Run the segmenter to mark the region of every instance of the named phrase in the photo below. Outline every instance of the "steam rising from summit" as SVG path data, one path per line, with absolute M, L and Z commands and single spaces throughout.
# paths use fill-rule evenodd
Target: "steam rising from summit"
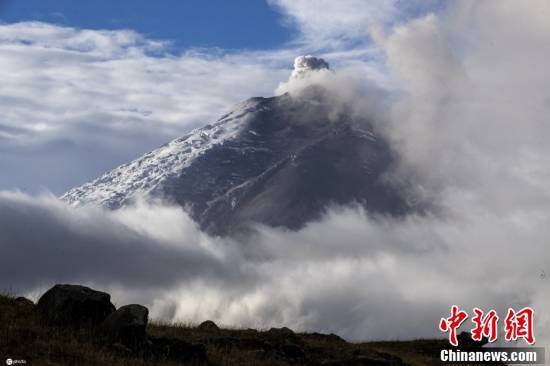
M 356 203 L 370 212 L 398 216 L 413 210 L 404 191 L 393 186 L 383 178 L 389 173 L 394 158 L 385 139 L 374 130 L 366 115 L 354 116 L 348 108 L 337 108 L 336 98 L 327 90 L 334 90 L 336 77 L 333 73 L 325 74 L 329 66 L 323 59 L 310 56 L 299 56 L 294 63 L 295 68 L 288 83 L 295 89 L 293 93 L 268 98 L 256 97 L 243 102 L 218 120 L 177 139 L 128 164 L 123 165 L 84 185 L 68 192 L 61 198 L 75 206 L 95 204 L 114 209 L 132 205 L 137 197 L 157 198 L 183 206 L 190 215 L 207 233 L 226 236 L 246 232 L 252 224 L 260 223 L 272 227 L 281 227 L 296 230 L 322 217 L 328 207 Z
M 315 57 L 310 55 L 305 55 L 303 56 L 298 56 L 294 61 L 294 69 L 291 75 L 291 79 L 296 78 L 302 78 L 309 72 L 315 70 L 329 70 L 329 64 L 324 59 Z

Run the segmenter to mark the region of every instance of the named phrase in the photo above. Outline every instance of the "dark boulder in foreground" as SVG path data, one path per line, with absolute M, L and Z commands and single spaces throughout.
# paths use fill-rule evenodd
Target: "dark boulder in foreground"
M 292 344 L 296 342 L 298 338 L 295 332 L 289 328 L 285 327 L 279 328 L 272 328 L 265 332 L 265 335 L 272 343 L 280 345 L 283 344 Z
M 15 302 L 22 306 L 32 307 L 35 306 L 34 302 L 24 297 L 20 297 L 22 296 L 15 298 Z
M 147 308 L 141 305 L 133 304 L 129 305 L 123 306 L 108 316 L 102 323 L 102 328 L 109 338 L 120 341 L 123 345 L 134 348 L 142 344 L 146 341 L 146 328 L 148 321 L 148 316 L 149 312 Z
M 279 337 L 283 338 L 288 337 L 294 337 L 295 335 L 294 331 L 287 327 L 284 327 L 280 328 L 272 328 L 268 330 L 267 334 L 274 337 Z
M 210 320 L 208 320 L 203 322 L 198 326 L 198 328 L 199 330 L 207 332 L 217 332 L 219 331 L 219 327 L 216 324 L 216 323 Z
M 312 332 L 314 333 L 309 333 L 308 335 L 310 338 L 315 339 L 320 342 L 324 342 L 343 343 L 347 343 L 344 339 L 337 335 L 333 333 L 328 334 L 324 334 L 316 332 Z
M 458 333 L 457 339 L 459 343 L 459 347 L 471 349 L 472 348 L 480 348 L 484 345 L 488 343 L 489 343 L 489 341 L 488 337 L 482 336 L 482 338 L 480 341 L 476 341 L 472 339 L 472 335 L 470 332 L 464 331 L 459 334 Z
M 147 363 L 162 365 L 184 364 L 189 365 L 250 365 L 356 366 L 361 365 L 401 366 L 408 365 L 398 357 L 349 343 L 335 334 L 297 333 L 288 327 L 274 328 L 264 331 L 249 329 L 220 329 L 213 321 L 207 320 L 195 328 L 148 324 L 149 311 L 145 306 L 134 304 L 122 306 L 116 311 L 109 294 L 78 285 L 55 285 L 42 296 L 35 307 L 30 299 L 18 298 L 10 300 L 16 310 L 8 313 L 19 314 L 22 319 L 35 318 L 43 334 L 36 334 L 36 325 L 25 331 L 19 330 L 17 334 L 29 340 L 30 347 L 42 345 L 35 340 L 48 338 L 51 333 L 56 343 L 70 348 L 64 355 L 69 362 L 60 364 L 74 364 L 73 354 L 80 352 L 80 343 L 67 344 L 65 336 L 70 335 L 92 347 L 100 354 L 94 361 L 103 360 L 101 364 L 112 365 L 114 359 L 127 360 L 129 365 Z M 51 331 L 51 325 L 68 327 L 61 332 Z M 90 351 L 80 353 L 82 358 L 90 358 Z M 468 338 L 468 334 L 461 334 L 461 341 Z M 51 351 L 49 347 L 41 355 Z M 0 306 L 0 320 L 3 314 Z M 47 321 L 40 321 L 41 317 Z
M 115 306 L 111 303 L 109 294 L 91 289 L 87 287 L 78 285 L 56 285 L 42 295 L 37 304 L 39 310 L 47 322 L 54 325 L 60 325 L 73 327 L 92 326 L 98 325 L 112 313 L 115 311 Z

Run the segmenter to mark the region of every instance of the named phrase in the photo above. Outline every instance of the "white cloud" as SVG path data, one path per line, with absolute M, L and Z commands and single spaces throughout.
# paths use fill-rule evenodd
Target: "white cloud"
M 151 41 L 132 31 L 105 31 L 83 30 L 33 22 L 0 25 L 0 67 L 3 81 L 0 87 L 0 131 L 1 149 L 0 168 L 3 172 L 0 187 L 13 187 L 37 191 L 36 181 L 58 193 L 92 178 L 104 171 L 138 156 L 187 131 L 215 120 L 234 104 L 252 96 L 270 95 L 280 79 L 287 76 L 285 65 L 278 62 L 276 52 L 250 57 L 246 52 L 233 54 L 191 51 L 176 56 L 166 53 L 165 44 Z M 21 174 L 22 169 L 29 172 Z
M 316 330 L 337 333 L 354 340 L 441 336 L 436 327 L 437 321 L 456 303 L 466 309 L 476 306 L 504 311 L 507 306 L 520 307 L 530 304 L 537 309 L 537 335 L 540 341 L 548 339 L 548 319 L 543 311 L 549 304 L 546 288 L 549 282 L 540 279 L 540 269 L 547 266 L 546 240 L 550 234 L 545 218 L 526 222 L 516 219 L 516 213 L 498 213 L 458 196 L 450 198 L 446 217 L 415 215 L 402 219 L 370 216 L 356 208 L 332 209 L 322 220 L 296 232 L 260 227 L 258 233 L 244 242 L 210 237 L 200 232 L 180 208 L 141 203 L 117 212 L 109 212 L 94 208 L 72 208 L 52 198 L 1 192 L 0 197 L 0 245 L 3 255 L 0 259 L 0 286 L 36 296 L 56 282 L 84 283 L 110 292 L 118 305 L 137 302 L 149 306 L 154 318 L 196 323 L 209 318 L 224 325 L 265 327 L 286 325 L 298 330 Z
M 0 68 L 3 82 L 0 86 L 0 142 L 0 171 L 0 187 L 11 189 L 15 188 L 33 192 L 43 189 L 59 193 L 92 179 L 109 169 L 133 159 L 190 130 L 215 120 L 235 104 L 253 96 L 271 96 L 278 83 L 287 78 L 296 55 L 306 52 L 309 46 L 303 45 L 265 51 L 244 51 L 229 53 L 218 50 L 189 50 L 178 55 L 168 53 L 169 43 L 150 40 L 131 30 L 108 31 L 78 29 L 37 22 L 24 22 L 0 25 Z M 338 68 L 352 68 L 381 83 L 386 79 L 375 66 L 364 61 L 371 49 L 333 51 L 326 53 Z
M 351 42 L 364 41 L 369 34 L 369 27 L 386 23 L 395 18 L 398 12 L 396 5 L 397 1 L 389 0 L 370 2 L 359 0 L 332 1 L 328 0 L 268 0 L 270 4 L 279 9 L 287 16 L 287 22 L 298 27 L 301 34 L 301 42 L 326 46 L 336 46 L 343 42 Z
M 482 5 L 464 2 L 451 7 L 441 16 L 429 15 L 399 27 L 382 42 L 390 67 L 403 82 L 402 97 L 394 109 L 389 135 L 401 153 L 405 168 L 414 173 L 429 190 L 442 190 L 467 189 L 488 205 L 500 209 L 523 209 L 524 205 L 539 207 L 548 201 L 548 177 L 543 166 L 550 152 L 544 138 L 550 133 L 546 118 L 549 112 L 550 74 L 543 66 L 550 53 L 548 32 L 537 33 L 547 22 L 534 14 L 530 28 L 525 26 L 529 11 L 540 12 L 544 2 L 533 2 L 532 7 L 506 6 L 507 12 L 502 10 L 504 2 L 486 2 Z M 463 13 L 469 11 L 468 21 L 464 21 Z

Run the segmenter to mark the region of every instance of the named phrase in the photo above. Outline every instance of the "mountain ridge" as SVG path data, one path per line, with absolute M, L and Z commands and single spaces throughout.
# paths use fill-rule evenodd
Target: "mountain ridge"
M 130 196 L 124 196 L 132 186 L 145 194 L 155 187 L 160 174 L 169 175 L 189 164 L 204 148 L 209 147 L 204 145 L 205 129 L 214 129 L 214 138 L 212 143 L 218 143 L 229 137 L 237 130 L 238 126 L 234 126 L 222 136 L 216 134 L 224 132 L 216 129 L 218 125 L 231 119 L 243 117 L 237 113 L 244 113 L 252 107 L 257 98 L 251 98 L 244 102 L 237 104 L 234 110 L 224 115 L 214 123 L 195 129 L 183 136 L 175 139 L 148 153 L 130 162 L 119 166 L 103 174 L 98 178 L 68 191 L 59 198 L 74 206 L 81 206 L 92 203 L 112 208 L 120 208 Z M 136 171 L 141 167 L 146 168 L 148 174 L 136 174 L 131 176 L 121 177 L 124 171 Z M 128 178 L 119 185 L 115 184 L 122 180 L 121 178 Z M 97 191 L 97 195 L 90 194 Z M 164 164 L 168 162 L 172 164 Z
M 122 165 L 106 173 L 97 179 L 67 192 L 60 198 L 74 206 L 93 204 L 115 209 L 131 204 L 139 196 L 159 199 L 182 206 L 204 231 L 218 235 L 231 235 L 247 230 L 255 223 L 297 230 L 309 222 L 319 219 L 330 206 L 358 204 L 370 212 L 378 214 L 403 215 L 413 208 L 402 189 L 393 185 L 387 177 L 394 165 L 395 157 L 387 141 L 377 132 L 368 118 L 354 114 L 349 106 L 334 103 L 333 94 L 323 86 L 313 84 L 296 93 L 285 93 L 279 96 L 251 98 L 241 103 L 215 122 L 194 130 L 127 164 Z M 297 59 L 291 80 L 302 82 L 312 73 L 331 73 L 326 62 L 309 57 Z

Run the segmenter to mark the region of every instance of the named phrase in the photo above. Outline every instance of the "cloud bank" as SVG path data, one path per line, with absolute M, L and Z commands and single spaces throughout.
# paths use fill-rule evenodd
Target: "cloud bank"
M 235 104 L 254 95 L 269 95 L 286 73 L 286 64 L 269 63 L 245 53 L 232 54 L 210 51 L 191 50 L 179 55 L 169 54 L 169 44 L 152 41 L 132 31 L 102 31 L 77 29 L 36 22 L 24 22 L 0 25 L 0 68 L 3 82 L 0 88 L 0 109 L 3 113 L 0 122 L 0 187 L 7 189 L 17 188 L 32 192 L 41 190 L 36 182 L 58 194 L 95 177 L 197 127 L 215 120 Z
M 386 339 L 440 336 L 436 329 L 437 320 L 455 303 L 467 309 L 476 306 L 504 311 L 506 307 L 531 305 L 540 310 L 548 307 L 547 281 L 540 279 L 540 269 L 547 265 L 546 240 L 550 234 L 546 221 L 539 221 L 526 225 L 510 215 L 496 213 L 457 197 L 444 219 L 433 215 L 411 216 L 401 220 L 370 216 L 358 208 L 334 209 L 321 220 L 295 233 L 260 226 L 256 235 L 239 244 L 229 239 L 211 238 L 200 232 L 180 208 L 140 204 L 115 213 L 93 208 L 71 208 L 51 198 L 37 199 L 19 194 L 1 193 L 0 198 L 0 227 L 4 228 L 0 241 L 3 255 L 0 261 L 1 287 L 36 296 L 54 283 L 65 282 L 83 283 L 110 291 L 116 304 L 138 302 L 149 306 L 153 318 L 189 322 L 211 319 L 226 325 L 265 327 L 287 325 L 299 330 L 315 330 L 338 333 L 350 339 Z M 537 336 L 542 340 L 547 338 L 548 320 L 542 311 L 537 314 Z
M 51 191 L 58 195 L 98 176 L 108 170 L 134 159 L 168 141 L 215 120 L 236 104 L 252 96 L 270 96 L 281 80 L 286 79 L 296 55 L 322 51 L 335 65 L 353 69 L 381 82 L 385 79 L 378 66 L 364 61 L 378 52 L 377 47 L 321 47 L 319 43 L 294 42 L 272 50 L 248 50 L 190 49 L 178 54 L 171 53 L 171 43 L 155 41 L 131 30 L 87 30 L 39 22 L 23 22 L 11 24 L 0 24 L 0 72 L 3 82 L 0 88 L 0 168 L 0 189 L 18 189 L 31 193 Z M 296 17 L 287 6 L 278 6 L 274 1 L 273 5 L 288 17 Z

